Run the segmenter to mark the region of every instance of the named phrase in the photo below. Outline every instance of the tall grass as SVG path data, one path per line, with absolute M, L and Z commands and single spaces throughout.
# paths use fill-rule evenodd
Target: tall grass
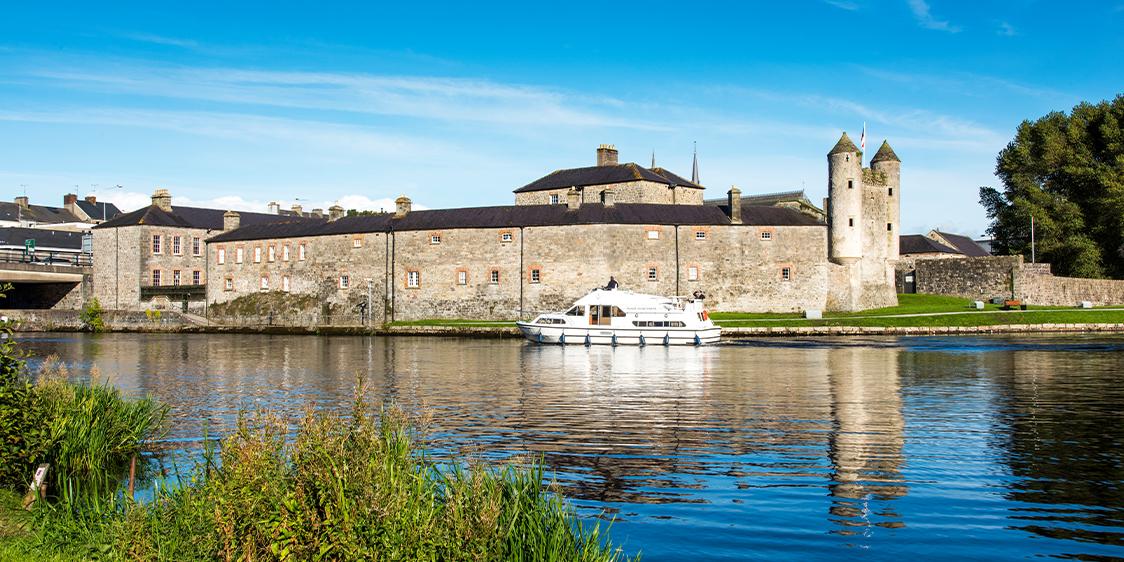
M 492 466 L 463 462 L 437 464 L 427 459 L 417 445 L 420 423 L 393 406 L 373 409 L 363 401 L 361 387 L 349 415 L 309 410 L 296 422 L 266 413 L 241 417 L 234 433 L 207 449 L 199 463 L 175 485 L 157 482 L 153 501 L 141 505 L 119 494 L 71 510 L 62 501 L 36 514 L 41 547 L 81 557 L 123 558 L 133 560 L 357 560 L 613 561 L 625 559 L 620 548 L 612 546 L 600 524 L 584 525 L 563 498 L 545 485 L 542 467 Z

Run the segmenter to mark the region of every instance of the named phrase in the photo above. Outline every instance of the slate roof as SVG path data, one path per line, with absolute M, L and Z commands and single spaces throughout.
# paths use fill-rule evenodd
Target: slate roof
M 14 247 L 22 250 L 27 239 L 34 239 L 38 250 L 51 249 L 57 249 L 81 251 L 83 232 L 14 227 L 0 228 L 0 247 Z
M 901 235 L 899 238 L 899 253 L 903 255 L 912 254 L 935 253 L 941 253 L 962 254 L 959 250 L 945 245 L 924 235 Z
M 832 155 L 840 153 L 850 152 L 855 153 L 860 152 L 859 148 L 852 142 L 848 135 L 844 132 L 838 142 L 828 154 L 828 155 Z
M 150 225 L 221 230 L 224 225 L 223 217 L 225 210 L 179 206 L 173 206 L 171 212 L 167 212 L 154 205 L 120 215 L 116 218 L 95 226 L 94 228 L 111 228 L 138 225 Z M 306 218 L 239 211 L 241 225 L 245 226 L 270 222 L 300 222 L 305 221 L 322 222 L 322 219 Z
M 108 220 L 114 218 L 122 213 L 120 209 L 115 204 L 104 202 L 98 202 L 94 203 L 84 200 L 77 200 L 77 205 L 83 212 L 93 220 Z
M 971 257 L 985 257 L 991 254 L 969 237 L 961 235 L 947 233 L 939 231 L 934 231 L 940 236 L 946 240 L 950 245 L 966 256 Z
M 885 160 L 901 162 L 901 161 L 885 139 L 882 144 L 870 162 L 872 163 Z
M 375 232 L 437 230 L 435 229 L 527 227 L 597 224 L 706 225 L 730 225 L 726 206 L 701 205 L 619 204 L 608 206 L 598 203 L 583 203 L 579 209 L 571 211 L 564 205 L 522 205 L 411 211 L 403 218 L 396 218 L 390 213 L 342 218 L 331 222 L 286 222 L 250 225 L 209 238 L 207 242 L 220 242 Z M 819 222 L 795 210 L 777 207 L 742 207 L 743 224 L 781 226 L 824 226 Z
M 620 183 L 645 180 L 663 184 L 671 183 L 680 186 L 703 189 L 703 187 L 661 168 L 648 169 L 634 163 L 616 165 L 596 166 L 558 170 L 515 190 L 514 193 L 521 193 L 563 188 Z
M 57 224 L 61 223 L 86 222 L 64 208 L 42 206 L 33 204 L 26 208 L 20 209 L 19 205 L 13 202 L 0 202 L 0 220 L 15 222 L 20 219 L 37 223 Z

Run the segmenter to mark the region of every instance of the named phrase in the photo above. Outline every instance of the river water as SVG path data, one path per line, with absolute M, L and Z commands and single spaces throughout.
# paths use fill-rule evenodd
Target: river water
M 239 411 L 263 407 L 296 416 L 313 400 L 321 407 L 347 407 L 357 371 L 366 372 L 373 398 L 433 412 L 432 449 L 499 459 L 513 455 L 539 455 L 584 516 L 615 518 L 611 536 L 630 553 L 641 552 L 645 560 L 836 559 L 853 556 L 884 560 L 910 558 L 1026 559 L 1045 556 L 1085 559 L 1124 558 L 1124 337 L 1048 336 L 931 337 L 819 340 L 750 340 L 700 348 L 541 346 L 513 340 L 235 335 L 117 334 L 23 334 L 18 337 L 36 356 L 59 355 L 80 378 L 94 365 L 127 392 L 152 395 L 170 404 L 175 422 L 170 436 L 181 450 L 197 450 L 205 426 L 213 436 L 231 428 Z

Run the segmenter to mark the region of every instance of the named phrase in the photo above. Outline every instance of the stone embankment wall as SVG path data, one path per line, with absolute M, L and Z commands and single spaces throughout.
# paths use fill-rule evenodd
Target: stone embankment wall
M 1116 280 L 1057 277 L 1050 274 L 1049 264 L 1025 264 L 1021 256 L 992 256 L 974 258 L 918 260 L 915 265 L 916 292 L 921 293 L 958 296 L 983 300 L 994 297 L 1015 298 L 1034 305 L 1055 306 L 1074 306 L 1083 301 L 1089 301 L 1096 305 L 1124 304 L 1124 280 Z
M 105 311 L 102 317 L 107 329 L 113 331 L 176 331 L 196 324 L 179 313 L 166 311 L 157 313 L 153 311 L 147 313 L 134 311 Z M 1 313 L 6 317 L 15 331 L 79 331 L 83 327 L 79 317 L 81 311 L 52 309 L 50 310 L 5 310 Z

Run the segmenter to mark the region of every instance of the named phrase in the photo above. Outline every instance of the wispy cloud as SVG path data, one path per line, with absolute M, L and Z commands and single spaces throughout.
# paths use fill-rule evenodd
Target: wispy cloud
M 997 33 L 1002 36 L 1006 36 L 1009 37 L 1017 35 L 1017 33 L 1013 26 L 1009 23 L 1005 21 L 1001 21 L 998 25 Z
M 827 4 L 837 8 L 849 11 L 854 11 L 859 9 L 858 3 L 853 1 L 847 0 L 822 0 Z
M 919 25 L 924 28 L 952 33 L 958 33 L 960 28 L 951 24 L 949 21 L 938 19 L 931 13 L 931 8 L 926 0 L 907 0 L 910 9 Z
M 115 34 L 120 37 L 134 41 L 145 43 L 191 49 L 197 48 L 199 46 L 198 42 L 192 40 L 176 38 L 141 32 L 124 32 Z
M 1021 83 L 996 77 L 969 73 L 952 73 L 938 76 L 921 72 L 902 72 L 866 66 L 858 65 L 854 67 L 869 76 L 882 80 L 919 87 L 928 90 L 937 89 L 959 95 L 972 95 L 976 92 L 991 92 L 997 89 L 1023 96 L 1068 101 L 1075 97 L 1071 94 L 1050 88 Z M 981 89 L 981 85 L 987 86 Z

